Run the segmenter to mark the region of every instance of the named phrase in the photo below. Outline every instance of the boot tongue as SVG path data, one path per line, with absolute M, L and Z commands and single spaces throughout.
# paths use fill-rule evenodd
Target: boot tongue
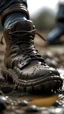
M 20 21 L 14 24 L 14 26 L 12 28 L 12 32 L 17 31 L 22 31 L 20 30 L 24 31 L 22 30 L 27 31 L 33 30 L 33 22 L 30 20 L 22 20 L 24 21 Z

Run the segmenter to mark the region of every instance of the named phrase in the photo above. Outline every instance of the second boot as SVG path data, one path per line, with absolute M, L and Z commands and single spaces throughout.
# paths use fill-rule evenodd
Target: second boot
M 54 44 L 52 45 L 57 44 L 64 44 L 64 41 L 60 41 L 62 40 L 60 39 L 63 34 L 64 36 L 64 4 L 59 4 L 59 8 L 56 19 L 56 26 L 48 35 L 46 39 L 47 39 L 49 45 L 50 44 Z

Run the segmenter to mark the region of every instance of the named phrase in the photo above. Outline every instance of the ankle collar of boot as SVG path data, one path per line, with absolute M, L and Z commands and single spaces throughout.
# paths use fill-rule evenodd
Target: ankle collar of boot
M 64 17 L 57 17 L 56 20 L 58 22 L 64 24 Z
M 28 10 L 24 4 L 20 3 L 17 3 L 12 5 L 2 12 L 1 18 L 2 24 L 2 26 L 5 20 L 6 16 L 12 13 L 17 12 L 25 13 L 27 17 L 28 20 L 29 18 L 29 14 Z
M 59 4 L 59 7 L 64 7 L 64 2 L 62 3 L 63 2 L 59 2 L 58 6 Z
M 59 22 L 64 22 L 64 4 L 60 3 L 59 2 L 59 6 L 56 19 L 58 23 Z

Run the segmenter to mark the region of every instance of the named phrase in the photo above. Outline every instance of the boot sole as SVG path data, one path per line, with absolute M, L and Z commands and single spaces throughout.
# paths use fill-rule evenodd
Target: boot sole
M 22 80 L 18 79 L 18 77 L 16 73 L 11 69 L 7 69 L 5 66 L 4 68 L 2 68 L 1 72 L 6 81 L 11 83 L 12 85 L 12 82 L 15 86 L 15 89 L 18 89 L 22 91 L 23 92 L 33 92 L 38 93 L 40 90 L 40 93 L 54 91 L 52 92 L 57 91 L 60 89 L 61 89 L 61 88 L 63 84 L 63 83 L 62 79 L 56 75 L 55 77 L 51 76 L 52 77 L 46 76 L 46 78 L 41 77 L 36 79 L 30 80 Z

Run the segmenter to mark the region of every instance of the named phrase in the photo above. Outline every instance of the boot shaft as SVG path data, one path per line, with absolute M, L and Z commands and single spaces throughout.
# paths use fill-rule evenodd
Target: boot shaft
M 61 4 L 60 2 L 58 11 L 57 16 L 57 21 L 62 22 L 64 22 L 64 4 Z
M 7 16 L 13 13 L 17 13 L 20 12 L 21 14 L 25 14 L 28 20 L 30 17 L 29 16 L 29 12 L 27 8 L 24 4 L 20 3 L 16 3 L 14 4 L 13 4 L 3 11 L 1 15 L 1 19 L 2 25 L 3 25 Z

